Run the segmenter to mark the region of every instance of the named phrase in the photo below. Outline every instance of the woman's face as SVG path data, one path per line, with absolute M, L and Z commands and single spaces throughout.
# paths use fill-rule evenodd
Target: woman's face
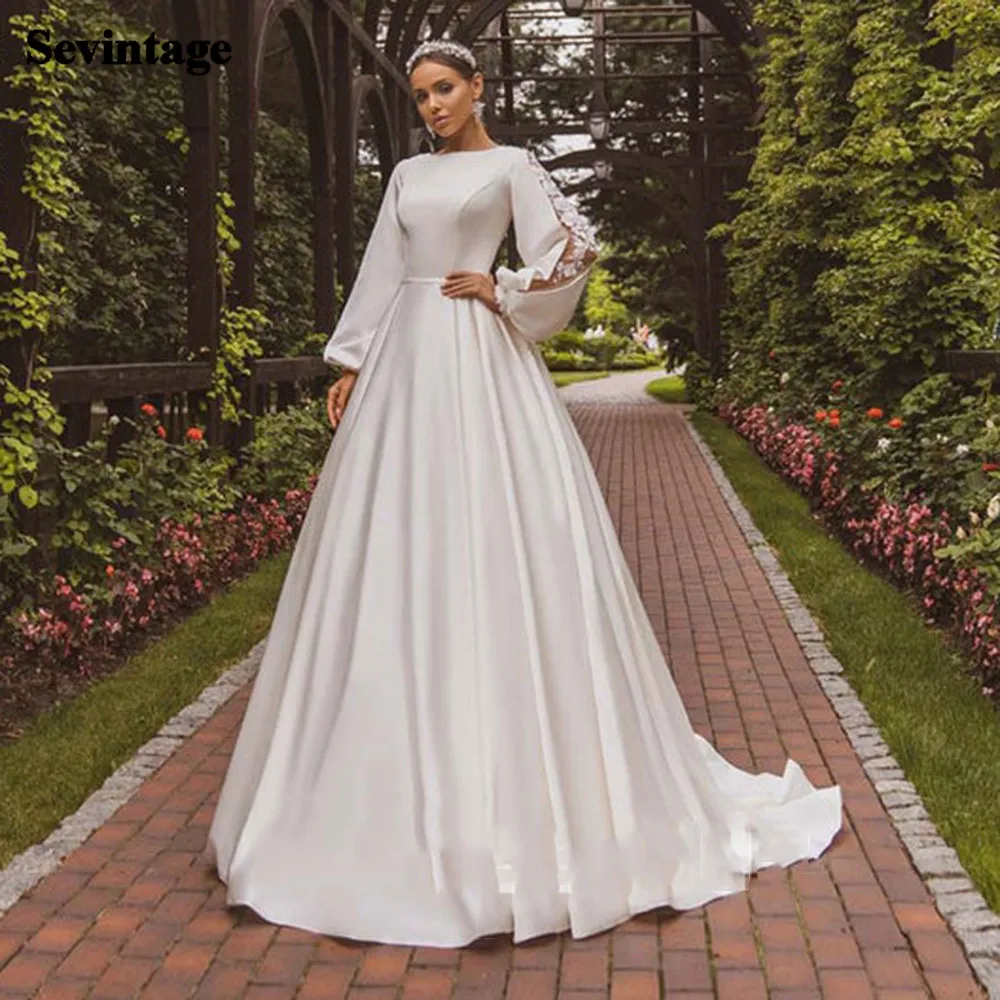
M 429 59 L 425 59 L 415 66 L 410 77 L 412 93 L 422 119 L 439 136 L 446 139 L 460 131 L 466 124 L 473 113 L 473 104 L 481 95 L 483 87 L 482 73 L 476 73 L 471 80 L 466 80 L 457 70 Z

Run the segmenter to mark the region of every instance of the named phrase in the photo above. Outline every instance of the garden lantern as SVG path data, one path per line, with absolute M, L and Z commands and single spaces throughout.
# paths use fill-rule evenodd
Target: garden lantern
M 595 142 L 603 142 L 607 140 L 610 135 L 611 127 L 611 120 L 610 115 L 607 110 L 599 108 L 592 109 L 588 116 L 588 124 L 590 133 Z

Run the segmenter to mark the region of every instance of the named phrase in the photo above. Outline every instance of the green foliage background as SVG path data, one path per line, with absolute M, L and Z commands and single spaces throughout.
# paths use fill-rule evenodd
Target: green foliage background
M 728 240 L 734 303 L 725 326 L 730 358 L 722 395 L 802 411 L 836 378 L 847 378 L 856 400 L 891 404 L 934 368 L 939 348 L 995 347 L 992 331 L 1000 308 L 1000 190 L 997 185 L 1000 124 L 1000 8 L 985 0 L 869 0 L 758 0 L 755 13 L 767 41 L 758 58 L 765 111 L 749 183 L 739 196 L 740 212 L 732 224 L 718 229 Z M 788 373 L 788 391 L 779 387 L 781 373 Z
M 68 147 L 66 174 L 80 188 L 59 228 L 59 260 L 49 259 L 46 272 L 59 280 L 58 305 L 46 336 L 45 350 L 50 365 L 180 360 L 185 346 L 186 226 L 181 76 L 158 66 L 137 66 L 124 73 L 81 69 L 66 115 Z M 313 210 L 304 120 L 298 114 L 298 85 L 291 66 L 290 83 L 280 90 L 266 71 L 262 110 L 258 119 L 255 270 L 258 305 L 270 322 L 260 340 L 266 356 L 298 354 L 313 330 L 312 241 Z M 106 27 L 121 37 L 143 37 L 155 26 L 162 37 L 173 37 L 172 25 L 155 2 L 132 3 L 127 18 L 116 12 L 122 5 L 103 0 L 76 0 L 69 8 L 67 37 L 94 38 Z M 380 185 L 364 176 L 359 186 L 359 236 L 362 246 L 372 207 L 381 197 Z M 224 74 L 221 90 L 222 171 L 227 167 L 227 100 Z

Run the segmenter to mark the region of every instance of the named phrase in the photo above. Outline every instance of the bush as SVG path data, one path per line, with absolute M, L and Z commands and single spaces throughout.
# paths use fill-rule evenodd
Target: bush
M 299 488 L 321 465 L 330 446 L 333 432 L 327 419 L 325 399 L 320 398 L 281 412 L 260 417 L 256 422 L 254 441 L 244 450 L 236 481 L 243 493 L 262 498 L 281 497 L 287 490 Z
M 613 369 L 643 369 L 657 362 L 658 358 L 654 353 L 631 353 L 629 354 L 620 354 L 615 357 L 612 366 Z
M 599 370 L 600 366 L 593 357 L 579 350 L 553 350 L 543 347 L 541 351 L 542 357 L 550 371 L 572 371 Z
M 715 381 L 711 377 L 709 361 L 699 354 L 691 352 L 687 358 L 684 377 L 688 398 L 701 409 L 713 412 L 717 406 L 717 387 Z
M 257 420 L 255 441 L 246 449 L 244 465 L 233 475 L 233 459 L 220 449 L 208 446 L 199 428 L 190 429 L 182 445 L 167 442 L 155 407 L 145 403 L 141 419 L 133 423 L 134 437 L 120 448 L 115 464 L 104 461 L 107 439 L 116 424 L 110 421 L 99 438 L 76 450 L 57 446 L 46 458 L 55 475 L 41 495 L 47 564 L 28 572 L 25 561 L 8 555 L 1 563 L 0 591 L 7 612 L 0 628 L 0 661 L 8 666 L 29 656 L 35 669 L 88 669 L 117 652 L 131 635 L 178 611 L 202 603 L 208 594 L 252 569 L 262 559 L 292 544 L 307 508 L 315 476 L 331 443 L 323 399 Z

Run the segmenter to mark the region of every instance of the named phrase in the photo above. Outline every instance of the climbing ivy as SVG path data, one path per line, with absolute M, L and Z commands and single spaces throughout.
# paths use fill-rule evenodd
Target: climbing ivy
M 997 12 L 986 0 L 938 0 L 927 17 L 925 0 L 796 0 L 762 0 L 756 11 L 767 42 L 758 54 L 765 111 L 755 158 L 736 219 L 714 234 L 727 237 L 734 305 L 726 318 L 726 338 L 732 350 L 722 395 L 795 409 L 836 378 L 847 377 L 858 400 L 897 398 L 934 366 L 939 348 L 987 345 L 997 308 L 1000 267 L 997 190 L 984 183 L 984 164 L 995 158 L 1000 120 L 997 79 L 1000 75 Z
M 35 67 L 19 64 L 6 79 L 11 89 L 22 94 L 20 105 L 0 110 L 0 119 L 21 126 L 28 140 L 22 190 L 37 209 L 34 236 L 23 257 L 9 244 L 6 234 L 0 232 L 0 274 L 4 280 L 0 294 L 0 341 L 17 340 L 23 361 L 23 376 L 0 364 L 0 559 L 25 555 L 36 543 L 23 529 L 17 507 L 27 512 L 46 500 L 38 485 L 40 451 L 57 440 L 64 424 L 45 387 L 50 377 L 39 347 L 58 302 L 60 290 L 51 273 L 40 268 L 31 282 L 25 261 L 43 257 L 50 261 L 58 259 L 61 250 L 53 223 L 65 218 L 77 189 L 64 170 L 67 154 L 64 126 L 67 104 L 76 80 L 73 69 L 52 64 Z M 9 21 L 12 33 L 25 44 L 29 30 L 44 29 L 58 36 L 68 17 L 66 6 L 53 0 L 39 16 L 13 15 Z
M 262 311 L 256 308 L 230 305 L 228 294 L 235 266 L 234 257 L 240 246 L 230 212 L 235 203 L 228 191 L 220 191 L 216 207 L 218 255 L 218 264 L 222 290 L 222 301 L 219 319 L 219 338 L 214 360 L 212 383 L 208 396 L 218 402 L 220 419 L 225 423 L 237 424 L 250 414 L 241 406 L 242 396 L 238 386 L 238 378 L 251 375 L 249 361 L 264 354 L 259 338 L 270 322 Z

